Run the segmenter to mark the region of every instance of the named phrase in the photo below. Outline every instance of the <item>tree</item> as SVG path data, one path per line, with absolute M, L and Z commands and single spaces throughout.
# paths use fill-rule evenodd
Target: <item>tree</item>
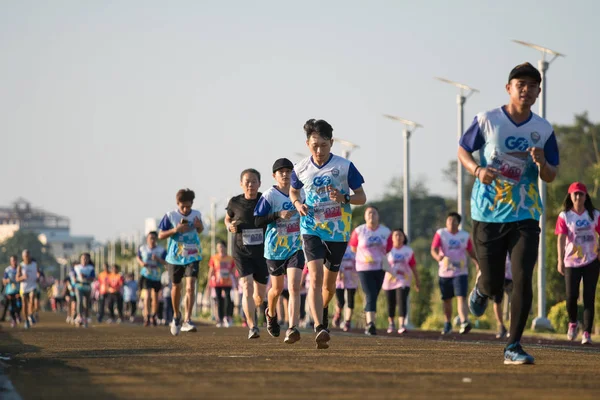
M 56 259 L 53 256 L 49 247 L 44 245 L 40 242 L 36 233 L 30 232 L 24 232 L 19 230 L 14 233 L 14 235 L 0 244 L 0 262 L 4 265 L 8 265 L 10 256 L 15 255 L 21 259 L 21 254 L 24 249 L 28 249 L 30 252 L 32 257 L 35 258 L 40 266 L 44 266 L 57 265 Z

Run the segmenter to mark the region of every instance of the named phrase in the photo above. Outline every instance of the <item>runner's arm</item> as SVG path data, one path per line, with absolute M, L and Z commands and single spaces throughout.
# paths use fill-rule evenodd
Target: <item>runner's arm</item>
M 350 196 L 350 199 L 349 204 L 356 205 L 363 205 L 366 203 L 367 199 L 366 194 L 363 189 L 362 186 L 359 187 L 353 190 L 354 193 Z
M 558 264 L 563 264 L 564 262 L 565 250 L 567 235 L 565 234 L 559 234 L 557 238 L 557 252 Z

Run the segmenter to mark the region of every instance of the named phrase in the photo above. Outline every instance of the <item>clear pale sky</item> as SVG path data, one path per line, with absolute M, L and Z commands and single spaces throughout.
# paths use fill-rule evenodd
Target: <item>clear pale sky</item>
M 326 1 L 281 2 L 277 1 L 104 1 L 5 1 L 0 4 L 0 125 L 3 165 L 1 177 L 0 205 L 7 205 L 21 195 L 39 207 L 70 217 L 74 234 L 90 234 L 101 240 L 144 229 L 144 217 L 160 217 L 175 206 L 176 190 L 186 186 L 196 191 L 196 207 L 207 215 L 211 198 L 216 198 L 221 216 L 228 196 L 239 193 L 239 171 L 250 166 L 263 172 L 263 190 L 273 183 L 270 173 L 272 162 L 281 156 L 297 161 L 296 152 L 307 153 L 302 126 L 308 118 L 324 118 L 333 125 L 335 135 L 361 145 L 350 157 L 366 179 L 365 190 L 370 200 L 380 198 L 391 178 L 403 173 L 401 126 L 380 116 L 386 112 L 424 124 L 411 138 L 411 178 L 425 180 L 432 193 L 455 196 L 455 189 L 442 178 L 441 170 L 456 156 L 456 89 L 433 79 L 437 75 L 474 86 L 482 92 L 467 100 L 464 123 L 469 124 L 477 112 L 503 105 L 507 98 L 504 88 L 510 68 L 527 60 L 537 66 L 538 52 L 510 42 L 520 38 L 567 54 L 549 66 L 547 116 L 552 123 L 572 123 L 573 115 L 587 110 L 592 121 L 600 121 L 599 26 L 600 2 L 589 1 Z

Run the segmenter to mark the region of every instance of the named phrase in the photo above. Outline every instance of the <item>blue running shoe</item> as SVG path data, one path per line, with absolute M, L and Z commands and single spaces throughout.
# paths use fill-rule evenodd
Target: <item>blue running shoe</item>
M 469 299 L 469 307 L 470 311 L 474 316 L 479 317 L 484 314 L 487 307 L 488 301 L 488 297 L 481 295 L 476 286 L 475 286 L 470 294 Z
M 441 333 L 442 335 L 446 335 L 452 332 L 452 326 L 450 322 L 445 322 L 443 330 Z
M 504 351 L 504 364 L 509 365 L 534 364 L 534 357 L 525 352 L 519 342 L 516 342 L 507 346 Z

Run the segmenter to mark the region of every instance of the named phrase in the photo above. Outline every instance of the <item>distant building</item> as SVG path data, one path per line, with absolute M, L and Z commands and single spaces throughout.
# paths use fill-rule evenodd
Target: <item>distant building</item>
M 12 205 L 12 207 L 0 207 L 0 243 L 12 237 L 16 231 L 32 232 L 37 233 L 40 241 L 51 249 L 53 255 L 61 262 L 83 252 L 90 251 L 94 240 L 93 236 L 71 236 L 70 231 L 70 220 L 66 217 L 51 213 L 38 208 L 33 208 L 29 202 L 22 198 L 18 198 Z

